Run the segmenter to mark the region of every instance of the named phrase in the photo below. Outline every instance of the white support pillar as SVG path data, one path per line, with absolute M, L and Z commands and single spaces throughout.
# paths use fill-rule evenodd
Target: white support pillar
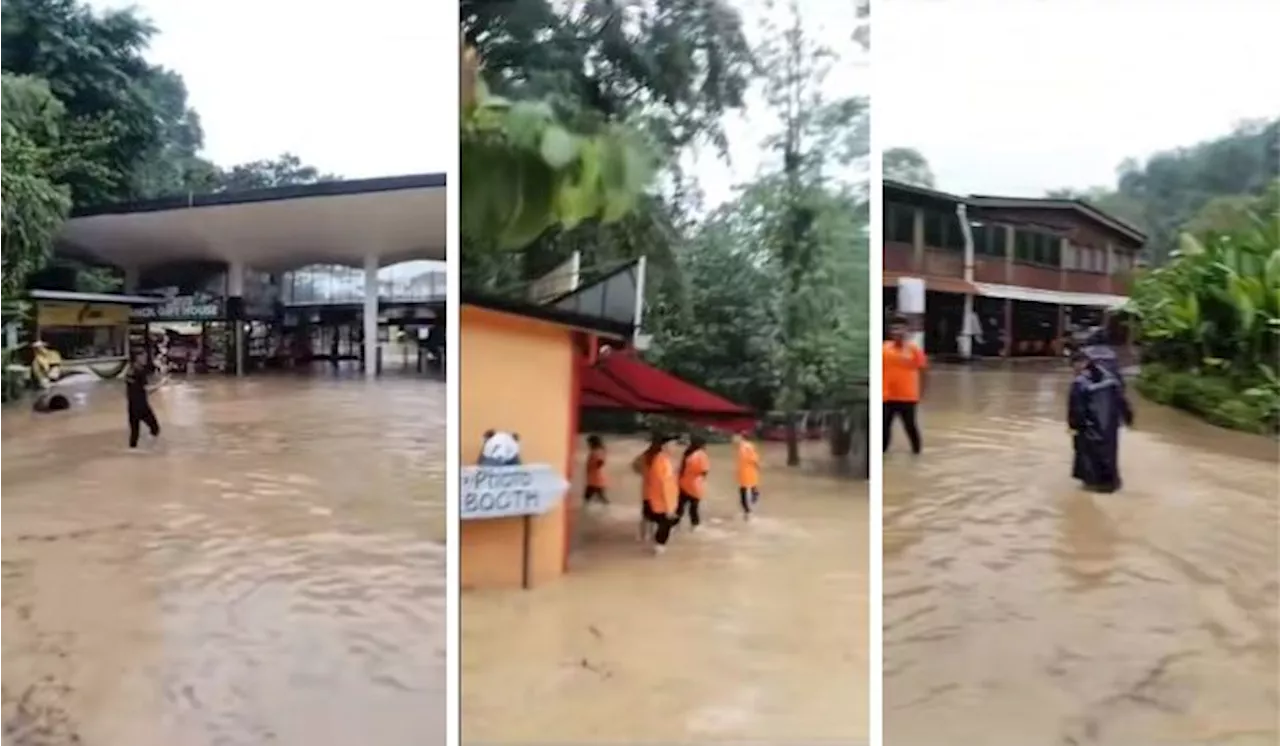
M 229 323 L 233 325 L 233 336 L 235 351 L 235 361 L 234 366 L 236 377 L 243 376 L 245 371 L 245 344 L 246 340 L 244 314 L 244 299 L 245 265 L 240 261 L 228 262 L 227 272 L 226 315 Z
M 962 359 L 971 360 L 973 337 L 981 331 L 974 310 L 974 298 L 972 293 L 966 292 L 963 299 L 962 315 L 958 340 L 958 350 Z M 955 210 L 964 241 L 963 278 L 967 286 L 972 288 L 974 279 L 974 242 L 971 224 L 967 216 L 967 206 L 961 202 Z
M 366 255 L 364 265 L 363 334 L 364 360 L 364 370 L 366 379 L 372 380 L 378 373 L 378 314 L 379 308 L 378 299 L 378 280 L 379 258 L 375 255 Z

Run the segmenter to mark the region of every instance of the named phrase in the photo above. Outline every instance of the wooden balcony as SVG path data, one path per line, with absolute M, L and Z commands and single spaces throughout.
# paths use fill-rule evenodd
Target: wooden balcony
M 1046 290 L 1061 290 L 1061 280 L 1059 270 L 1053 268 L 1017 263 L 1013 263 L 1012 268 L 1012 273 L 1008 284 L 1023 287 L 1028 287 Z

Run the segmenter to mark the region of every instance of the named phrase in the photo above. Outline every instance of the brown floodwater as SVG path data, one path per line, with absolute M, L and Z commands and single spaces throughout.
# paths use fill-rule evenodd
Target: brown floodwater
M 152 397 L 163 431 L 157 442 L 145 435 L 137 452 L 127 450 L 122 384 L 67 385 L 77 405 L 65 412 L 35 416 L 24 406 L 3 412 L 3 707 L 6 745 L 171 746 L 255 745 L 310 746 L 418 746 L 443 743 L 445 710 L 445 388 L 441 382 L 387 376 L 370 385 L 356 375 L 347 378 L 263 376 L 237 380 L 208 376 L 176 381 Z
M 639 486 L 625 465 L 643 447 L 638 441 L 611 441 L 611 506 L 594 506 L 580 522 L 569 575 L 531 591 L 475 591 L 462 598 L 462 730 L 465 743 L 685 743 L 719 741 L 863 743 L 867 737 L 868 508 L 866 483 L 824 476 L 813 470 L 786 470 L 780 446 L 761 444 L 764 467 L 759 514 L 748 524 L 740 518 L 730 447 L 712 446 L 708 497 L 704 500 L 702 528 L 691 534 L 685 524 L 673 536 L 666 554 L 655 558 L 638 542 Z M 822 462 L 820 444 L 805 457 Z
M 1071 448 L 1064 422 L 1067 376 L 1057 370 L 939 370 L 932 376 L 921 416 L 926 450 L 918 460 L 908 455 L 901 432 L 884 466 L 884 679 L 885 743 L 894 746 L 971 743 L 989 746 L 1206 744 L 1273 746 L 1280 741 L 1280 650 L 1277 646 L 1280 561 L 1280 476 L 1275 441 L 1215 429 L 1178 412 L 1138 401 L 1136 427 L 1121 435 L 1122 492 L 1108 496 L 1082 492 L 1070 477 Z

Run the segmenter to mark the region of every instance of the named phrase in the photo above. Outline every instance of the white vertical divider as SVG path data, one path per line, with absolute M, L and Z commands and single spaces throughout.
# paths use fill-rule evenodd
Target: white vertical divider
M 444 128 L 452 146 L 445 151 L 451 154 L 446 164 L 446 239 L 445 368 L 447 395 L 446 444 L 446 641 L 446 746 L 458 746 L 462 741 L 460 695 L 462 683 L 460 673 L 461 640 L 459 491 L 460 487 L 460 418 L 459 395 L 460 390 L 459 361 L 463 348 L 460 336 L 460 276 L 459 271 L 460 233 L 460 177 L 459 126 Z M 455 42 L 441 58 L 446 64 L 437 71 L 444 78 L 460 82 L 460 56 L 461 34 L 453 31 L 461 28 L 458 3 L 431 3 L 430 14 L 440 13 L 440 27 L 450 29 Z M 460 121 L 459 94 L 448 100 L 440 100 L 438 109 L 440 116 L 455 123 Z
M 883 745 L 883 459 L 876 453 L 882 450 L 883 426 L 881 351 L 884 337 L 883 248 L 883 197 L 882 193 L 884 134 L 876 122 L 875 114 L 881 90 L 874 52 L 874 40 L 879 2 L 873 2 L 870 9 L 871 53 L 867 71 L 870 77 L 869 96 L 871 113 L 869 171 L 870 244 L 869 261 L 870 332 L 869 337 L 870 352 L 868 426 L 870 455 L 869 484 L 868 599 L 869 603 L 868 656 L 868 744 L 875 746 Z

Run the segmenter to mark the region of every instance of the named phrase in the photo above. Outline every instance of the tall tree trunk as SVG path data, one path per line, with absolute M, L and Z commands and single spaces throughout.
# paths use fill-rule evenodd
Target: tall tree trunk
M 796 466 L 800 465 L 799 440 L 798 434 L 797 419 L 797 413 L 793 410 L 789 409 L 786 414 L 786 434 L 787 456 L 787 466 Z

